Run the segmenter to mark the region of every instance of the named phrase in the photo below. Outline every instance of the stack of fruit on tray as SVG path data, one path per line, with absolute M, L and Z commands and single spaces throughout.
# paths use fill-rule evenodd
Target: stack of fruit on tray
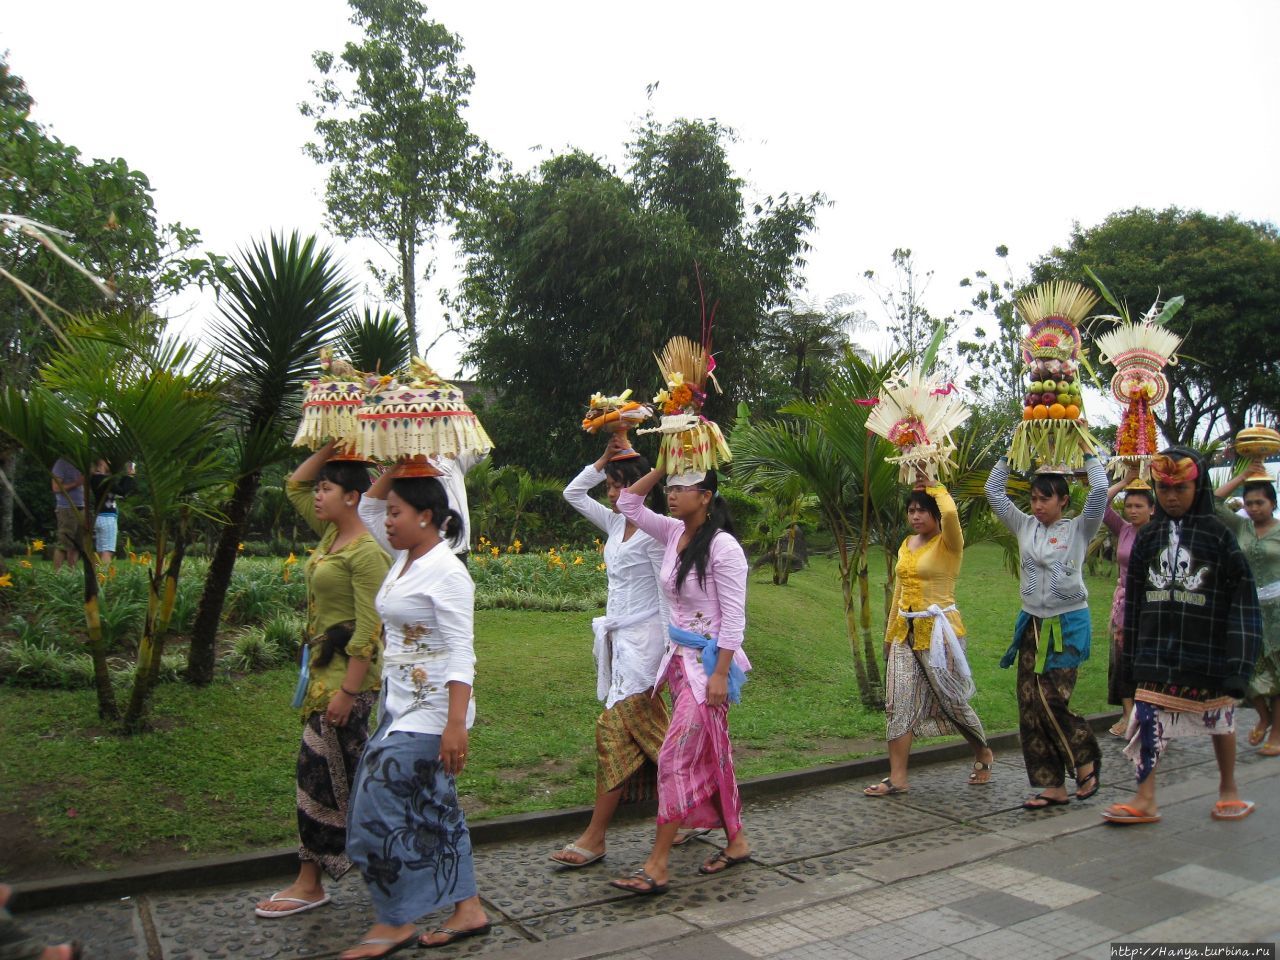
M 1097 296 L 1078 283 L 1053 281 L 1040 285 L 1017 302 L 1018 309 L 1029 330 L 1023 341 L 1022 352 L 1028 378 L 1022 422 L 1017 425 L 1008 455 L 1011 466 L 1018 470 L 1028 470 L 1038 461 L 1055 467 L 1074 468 L 1083 465 L 1082 438 L 1091 449 L 1097 445 L 1084 424 L 1079 374 L 1083 357 L 1082 344 L 1078 326 L 1098 300 Z

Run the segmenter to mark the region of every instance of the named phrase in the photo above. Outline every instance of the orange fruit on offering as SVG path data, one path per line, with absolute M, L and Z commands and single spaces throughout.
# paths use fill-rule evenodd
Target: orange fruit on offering
M 1062 419 L 1067 416 L 1066 409 L 1061 403 L 1055 403 L 1048 407 L 1047 416 L 1052 419 Z
M 1068 404 L 1065 409 L 1065 415 L 1067 419 L 1074 420 L 1079 419 L 1081 411 L 1076 404 Z
M 1034 406 L 1032 413 L 1033 418 L 1038 420 L 1047 418 L 1049 415 L 1049 407 L 1043 404 L 1039 404 Z
M 1022 420 L 1028 420 L 1033 419 L 1034 415 L 1034 408 L 1029 405 L 1024 407 L 1022 414 Z

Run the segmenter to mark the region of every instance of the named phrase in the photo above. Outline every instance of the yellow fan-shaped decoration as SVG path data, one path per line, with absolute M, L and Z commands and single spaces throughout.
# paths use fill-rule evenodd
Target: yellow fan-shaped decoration
M 970 412 L 955 386 L 940 379 L 927 377 L 918 366 L 910 366 L 896 374 L 885 383 L 878 396 L 876 405 L 867 420 L 867 429 L 890 441 L 899 451 L 898 455 L 888 458 L 888 462 L 899 463 L 899 479 L 905 483 L 914 482 L 918 472 L 923 472 L 928 483 L 938 483 L 940 469 L 953 464 L 952 455 L 956 449 L 950 435 L 969 418 Z

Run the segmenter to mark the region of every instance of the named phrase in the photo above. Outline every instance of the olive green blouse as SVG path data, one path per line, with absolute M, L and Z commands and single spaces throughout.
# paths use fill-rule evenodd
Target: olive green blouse
M 285 483 L 287 496 L 300 515 L 322 539 L 304 566 L 307 591 L 307 631 L 313 658 L 319 654 L 324 631 L 336 623 L 355 622 L 354 631 L 347 645 L 346 656 L 338 652 L 325 668 L 312 668 L 309 686 L 300 711 L 304 720 L 312 712 L 326 709 L 330 698 L 342 686 L 350 656 L 372 661 L 360 687 L 360 693 L 380 689 L 381 624 L 373 603 L 389 569 L 391 559 L 368 533 L 363 533 L 338 550 L 329 552 L 338 532 L 336 525 L 316 518 L 312 484 L 289 480 Z

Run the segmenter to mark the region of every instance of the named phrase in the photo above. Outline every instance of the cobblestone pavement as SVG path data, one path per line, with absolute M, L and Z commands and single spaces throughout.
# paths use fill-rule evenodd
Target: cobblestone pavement
M 992 960 L 1063 957 L 1106 958 L 1112 941 L 1274 941 L 1280 931 L 1280 759 L 1266 759 L 1242 744 L 1237 772 L 1243 796 L 1259 802 L 1255 814 L 1238 823 L 1213 821 L 1208 814 L 1216 797 L 1217 773 L 1208 739 L 1174 741 L 1159 770 L 1162 823 L 1118 828 L 1100 821 L 1104 805 L 1129 797 L 1133 776 L 1116 740 L 1104 734 L 1103 788 L 1093 800 L 1030 814 L 1019 807 L 1029 791 L 1017 751 L 1004 752 L 990 786 L 966 785 L 967 762 L 941 763 L 913 768 L 908 794 L 882 799 L 863 798 L 860 781 L 824 786 L 748 803 L 743 820 L 754 847 L 752 862 L 715 877 L 698 876 L 697 865 L 715 848 L 702 840 L 674 850 L 670 893 L 637 899 L 607 886 L 608 879 L 640 864 L 653 834 L 651 823 L 627 823 L 612 831 L 607 860 L 583 870 L 559 871 L 545 857 L 573 835 L 478 846 L 476 862 L 480 890 L 495 926 L 489 935 L 437 951 L 444 956 L 492 953 L 509 960 L 609 957 L 615 960 L 720 960 L 724 958 L 909 960 Z M 133 898 L 48 909 L 22 915 L 21 921 L 54 942 L 76 936 L 87 943 L 90 958 L 169 960 L 208 958 L 331 958 L 363 933 L 371 918 L 361 879 L 352 875 L 332 887 L 333 904 L 292 918 L 265 921 L 252 915 L 253 902 L 290 882 L 283 876 L 271 882 L 149 892 Z M 422 918 L 424 930 L 444 918 Z

